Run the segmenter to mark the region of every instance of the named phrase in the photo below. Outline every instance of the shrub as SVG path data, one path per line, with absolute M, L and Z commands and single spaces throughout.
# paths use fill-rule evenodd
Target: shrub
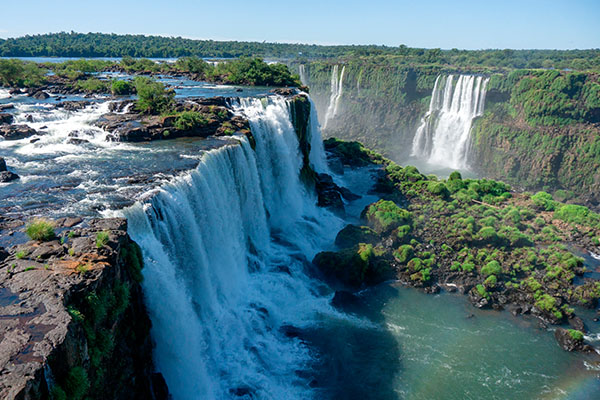
M 109 86 L 108 82 L 94 78 L 88 78 L 90 79 L 81 80 L 77 81 L 76 85 L 79 89 L 89 93 L 102 93 L 109 91 L 108 85 Z
M 132 82 L 123 80 L 113 80 L 111 84 L 111 93 L 114 95 L 130 95 L 134 93 L 134 86 Z
M 501 273 L 502 271 L 501 265 L 500 265 L 498 261 L 492 260 L 494 261 L 491 261 L 481 268 L 481 274 L 485 276 L 493 275 L 497 275 Z
M 600 222 L 600 217 L 596 214 L 590 211 L 587 207 L 573 204 L 564 205 L 557 209 L 554 213 L 554 217 L 570 223 L 582 224 L 586 224 L 591 225 Z
M 198 112 L 190 111 L 186 111 L 179 114 L 176 118 L 174 124 L 175 128 L 179 130 L 186 131 L 192 130 L 201 127 L 205 126 L 208 122 L 204 116 Z
M 486 289 L 482 284 L 478 284 L 476 287 L 477 292 L 480 296 L 480 297 L 488 299 L 490 298 L 489 294 Z
M 460 172 L 458 171 L 453 171 L 450 175 L 448 179 L 451 180 L 462 180 L 462 177 Z
M 466 262 L 462 264 L 462 270 L 465 272 L 470 272 L 474 270 L 475 269 L 475 265 L 473 263 L 469 262 Z
M 492 288 L 496 286 L 497 282 L 497 277 L 494 275 L 490 275 L 485 279 L 484 284 L 486 287 L 490 287 Z
M 435 195 L 440 196 L 440 197 L 445 199 L 449 197 L 450 193 L 450 192 L 447 187 L 443 182 L 429 182 L 427 186 L 428 191 L 432 194 Z
M 15 255 L 16 258 L 18 259 L 22 259 L 26 257 L 27 255 L 27 251 L 23 250 L 19 250 Z
M 103 247 L 108 243 L 109 237 L 109 233 L 110 232 L 105 231 L 97 233 L 95 242 L 98 249 Z
M 27 225 L 26 229 L 26 233 L 30 239 L 40 241 L 47 241 L 51 240 L 55 238 L 54 225 L 51 221 L 46 219 L 40 218 L 34 220 Z
M 377 231 L 389 231 L 401 225 L 412 225 L 412 216 L 410 212 L 397 206 L 393 201 L 379 200 L 379 201 L 369 206 L 366 213 L 367 218 L 374 226 Z
M 479 239 L 487 243 L 496 243 L 500 241 L 499 237 L 494 228 L 490 227 L 491 226 L 488 226 L 484 227 L 479 230 L 478 235 Z
M 536 207 L 543 210 L 548 211 L 553 211 L 558 203 L 553 200 L 552 196 L 546 192 L 541 191 L 530 197 Z
M 573 329 L 568 329 L 568 332 L 571 338 L 576 341 L 582 341 L 584 337 L 584 336 L 583 332 Z
M 172 90 L 166 90 L 164 85 L 161 83 L 145 77 L 135 77 L 134 83 L 138 98 L 136 105 L 139 110 L 151 114 L 156 114 L 169 111 L 173 103 L 174 93 Z

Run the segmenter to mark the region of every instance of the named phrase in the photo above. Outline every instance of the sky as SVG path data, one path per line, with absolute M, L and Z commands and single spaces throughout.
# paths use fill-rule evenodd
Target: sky
M 267 1 L 257 0 L 213 0 L 209 1 L 189 0 L 160 1 L 156 0 L 105 0 L 101 1 L 69 0 L 19 0 L 3 2 L 0 23 L 0 38 L 64 31 L 145 34 L 203 39 L 328 44 L 380 44 L 384 45 L 450 49 L 505 49 L 575 49 L 600 48 L 600 0 L 495 0 L 457 0 L 453 1 L 435 0 L 388 1 L 382 0 L 292 0 Z

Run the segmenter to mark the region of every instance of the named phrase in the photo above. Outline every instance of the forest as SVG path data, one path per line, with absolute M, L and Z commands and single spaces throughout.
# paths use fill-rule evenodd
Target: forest
M 356 57 L 365 57 L 375 60 L 381 57 L 394 56 L 397 62 L 462 66 L 478 66 L 516 68 L 545 68 L 586 70 L 600 67 L 600 49 L 578 50 L 527 50 L 493 49 L 484 50 L 434 49 L 412 48 L 402 44 L 395 46 L 365 45 L 335 45 L 327 46 L 308 44 L 199 40 L 174 37 L 93 33 L 60 32 L 40 35 L 29 35 L 17 38 L 0 39 L 0 57 L 127 57 L 173 58 L 189 56 L 225 58 L 248 56 L 256 56 L 281 59 L 302 59 Z

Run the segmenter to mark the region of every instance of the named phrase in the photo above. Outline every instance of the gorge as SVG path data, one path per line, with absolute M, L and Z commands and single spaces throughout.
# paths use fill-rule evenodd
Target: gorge
M 496 123 L 500 108 L 506 108 L 508 90 L 497 76 L 474 72 L 399 68 L 387 76 L 339 63 L 324 66 L 318 62 L 298 66 L 303 84 L 310 83 L 310 96 L 298 89 L 224 85 L 197 81 L 188 73 L 153 76 L 174 91 L 168 113 L 149 115 L 136 110 L 136 97 L 53 93 L 40 100 L 35 93 L 2 91 L 0 102 L 11 116 L 10 127 L 27 126 L 28 136 L 0 141 L 7 167 L 21 177 L 0 186 L 2 294 L 2 352 L 1 395 L 8 398 L 127 398 L 128 393 L 137 398 L 212 399 L 462 398 L 475 397 L 528 399 L 592 396 L 599 391 L 597 347 L 600 335 L 595 306 L 600 294 L 597 258 L 600 235 L 598 214 L 547 194 L 524 194 L 489 179 L 468 179 L 465 170 L 481 165 L 483 143 L 502 141 L 481 127 Z M 389 158 L 416 159 L 445 169 L 439 178 L 396 163 L 356 143 L 332 139 L 322 142 L 320 120 L 325 134 L 363 140 Z M 33 217 L 53 219 L 55 233 L 48 241 L 25 236 Z M 99 71 L 100 80 L 129 80 L 139 72 Z M 116 361 L 129 374 L 111 374 Z M 595 107 L 582 120 L 595 121 Z

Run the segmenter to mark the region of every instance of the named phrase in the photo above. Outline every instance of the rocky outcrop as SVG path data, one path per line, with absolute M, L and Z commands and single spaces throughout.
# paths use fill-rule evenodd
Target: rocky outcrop
M 5 124 L 0 126 L 0 135 L 6 140 L 18 140 L 30 137 L 39 133 L 36 130 L 26 125 L 13 125 Z
M 3 171 L 1 172 L 0 173 L 0 183 L 6 183 L 19 179 L 19 176 L 16 174 L 12 172 L 8 171 Z
M 14 246 L 7 251 L 7 255 L 0 265 L 0 397 L 4 399 L 151 399 L 156 398 L 152 383 L 161 381 L 152 375 L 151 344 L 149 335 L 150 323 L 143 301 L 140 283 L 141 279 L 142 258 L 139 247 L 127 236 L 125 219 L 100 219 L 81 223 L 76 219 L 62 219 L 56 227 L 57 237 L 46 242 L 32 241 Z M 162 386 L 155 393 L 163 392 L 161 399 L 166 398 Z
M 233 115 L 226 105 L 225 99 L 221 98 L 188 100 L 184 103 L 180 103 L 173 109 L 173 115 L 167 116 L 146 115 L 134 113 L 112 113 L 103 115 L 95 124 L 110 133 L 109 140 L 128 142 L 139 142 L 191 137 L 226 136 L 235 133 L 249 133 L 250 129 L 247 121 L 243 118 Z M 190 112 L 198 114 L 196 122 L 188 124 L 179 124 L 180 113 Z
M 91 101 L 82 100 L 80 101 L 66 101 L 56 104 L 56 107 L 64 109 L 66 111 L 77 111 L 83 109 L 89 105 L 91 104 Z
M 560 347 L 569 352 L 574 351 L 585 351 L 594 350 L 584 344 L 583 335 L 581 331 L 570 329 L 566 329 L 559 327 L 555 331 L 554 335 Z
M 0 113 L 0 124 L 9 124 L 13 122 L 13 115 L 8 113 Z

